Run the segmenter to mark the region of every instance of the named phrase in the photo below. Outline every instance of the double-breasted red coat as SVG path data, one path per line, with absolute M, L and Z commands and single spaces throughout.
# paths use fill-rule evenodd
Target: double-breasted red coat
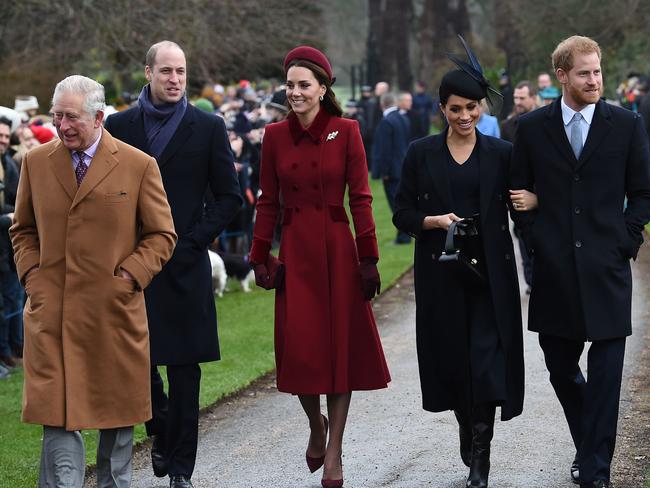
M 278 215 L 282 212 L 282 234 L 279 259 L 285 264 L 285 282 L 281 291 L 276 291 L 275 324 L 275 346 L 278 390 L 297 394 L 324 394 L 384 388 L 391 381 L 369 301 L 364 301 L 359 270 L 359 258 L 378 258 L 378 253 L 365 154 L 357 122 L 333 116 L 322 108 L 308 130 L 304 130 L 293 113 L 284 121 L 267 126 L 263 142 L 260 182 L 262 193 L 258 202 L 251 261 L 264 263 L 268 255 Z M 347 188 L 356 237 L 353 238 L 343 200 Z

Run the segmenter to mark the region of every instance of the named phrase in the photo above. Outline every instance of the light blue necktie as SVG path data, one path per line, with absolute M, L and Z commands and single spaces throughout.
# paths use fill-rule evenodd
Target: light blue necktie
M 581 153 L 583 148 L 583 144 L 582 131 L 580 125 L 580 123 L 583 118 L 580 112 L 576 112 L 571 120 L 570 143 L 576 159 L 579 159 Z

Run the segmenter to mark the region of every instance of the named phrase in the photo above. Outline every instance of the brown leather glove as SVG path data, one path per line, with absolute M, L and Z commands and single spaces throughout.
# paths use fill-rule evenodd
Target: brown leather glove
M 380 276 L 376 264 L 376 260 L 374 259 L 362 259 L 359 266 L 361 277 L 362 289 L 365 300 L 370 301 L 374 296 L 379 294 L 381 287 Z
M 269 254 L 265 264 L 258 264 L 252 263 L 255 276 L 256 284 L 261 287 L 267 290 L 274 289 L 279 290 L 282 288 L 284 281 L 284 264 L 274 256 Z

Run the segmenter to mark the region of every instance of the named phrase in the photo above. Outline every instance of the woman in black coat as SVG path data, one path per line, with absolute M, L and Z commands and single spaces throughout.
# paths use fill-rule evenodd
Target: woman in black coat
M 480 115 L 478 102 L 486 96 L 487 82 L 480 83 L 462 69 L 445 74 L 440 87 L 440 107 L 449 125 L 443 133 L 412 142 L 405 158 L 393 221 L 396 227 L 416 238 L 415 255 L 416 325 L 418 358 L 424 410 L 435 412 L 454 410 L 459 424 L 461 458 L 470 469 L 466 487 L 487 487 L 490 448 L 496 407 L 501 407 L 501 420 L 508 420 L 520 414 L 523 406 L 524 374 L 520 297 L 515 259 L 508 218 L 509 193 L 507 185 L 511 144 L 479 133 L 475 127 Z M 451 222 L 474 216 L 480 236 L 465 239 L 486 279 L 475 280 L 456 263 L 439 261 Z M 529 192 L 525 199 L 518 193 L 519 207 L 535 197 Z

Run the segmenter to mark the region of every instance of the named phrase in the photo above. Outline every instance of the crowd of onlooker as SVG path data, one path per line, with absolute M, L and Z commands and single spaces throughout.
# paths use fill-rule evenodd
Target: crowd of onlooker
M 56 137 L 56 131 L 47 112 L 49 107 L 40 107 L 35 96 L 17 96 L 14 109 L 0 106 L 0 298 L 0 378 L 8 376 L 12 369 L 20 365 L 22 354 L 22 309 L 24 302 L 24 291 L 17 278 L 8 230 L 12 220 L 21 161 L 27 151 Z M 267 124 L 283 120 L 288 113 L 284 86 L 269 84 L 263 89 L 256 88 L 251 82 L 244 80 L 228 87 L 218 84 L 206 86 L 192 102 L 199 109 L 222 116 L 226 123 L 244 201 L 244 205 L 215 245 L 219 250 L 246 256 L 252 237 L 255 205 L 259 190 L 259 169 L 264 128 Z M 433 126 L 444 127 L 444 120 L 440 117 L 436 94 L 420 81 L 412 91 L 392 91 L 389 83 L 381 81 L 372 86 L 360 86 L 360 97 L 342 102 L 343 115 L 358 122 L 367 156 L 369 172 L 373 178 L 383 180 L 390 206 L 398 184 L 402 159 L 409 142 L 429 134 Z M 500 74 L 499 86 L 503 96 L 502 106 L 492 116 L 485 104 L 477 127 L 482 133 L 512 141 L 520 116 L 559 97 L 560 91 L 548 73 L 540 73 L 536 81 L 521 81 L 513 86 L 506 71 Z M 650 78 L 633 72 L 618 88 L 616 103 L 642 114 L 645 120 L 646 128 L 650 127 Z M 107 108 L 107 115 L 135 103 L 137 97 L 123 94 L 118 103 Z M 524 254 L 524 269 L 528 281 L 532 264 Z M 410 237 L 398 233 L 395 242 L 399 244 L 410 242 Z

